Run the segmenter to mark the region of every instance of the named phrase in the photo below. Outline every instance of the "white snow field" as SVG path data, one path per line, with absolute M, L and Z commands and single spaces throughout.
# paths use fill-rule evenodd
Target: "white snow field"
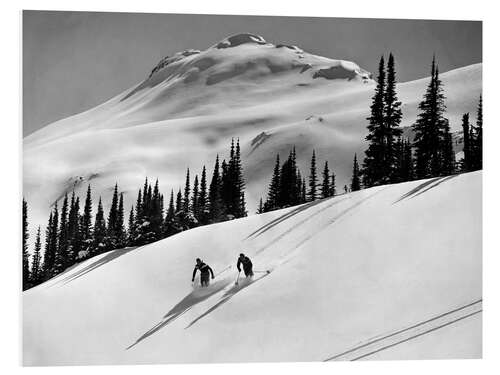
M 372 188 L 277 211 L 190 230 L 147 246 L 112 251 L 83 262 L 55 278 L 23 294 L 24 328 L 24 365 L 64 365 L 229 362 L 463 358 L 480 358 L 482 354 L 481 336 L 482 324 L 482 172 L 470 173 Z M 201 257 L 214 269 L 216 276 L 207 289 L 190 286 L 195 257 Z M 241 279 L 236 287 L 236 257 L 241 251 L 251 256 L 256 272 L 253 280 Z
M 315 147 L 319 169 L 326 159 L 335 173 L 340 189 L 350 177 L 354 153 L 361 157 L 365 149 L 366 124 L 374 83 L 370 74 L 354 63 L 312 55 L 295 46 L 274 45 L 255 35 L 240 34 L 226 39 L 204 51 L 188 50 L 162 60 L 144 81 L 93 109 L 49 125 L 24 138 L 24 197 L 28 200 L 30 211 L 30 228 L 33 234 L 38 224 L 45 225 L 53 203 L 72 190 L 82 198 L 90 182 L 95 196 L 102 195 L 106 210 L 116 181 L 124 195 L 126 210 L 133 204 L 146 176 L 159 179 L 162 192 L 168 198 L 171 187 L 176 191 L 184 182 L 186 167 L 190 168 L 192 175 L 200 173 L 204 163 L 211 175 L 216 154 L 227 157 L 231 137 L 240 138 L 246 183 L 246 197 L 250 214 L 255 212 L 260 196 L 265 198 L 276 155 L 279 151 L 283 160 L 293 145 L 297 147 L 298 163 L 303 175 L 307 174 L 312 151 Z M 476 64 L 441 74 L 452 130 L 459 130 L 462 113 L 470 112 L 473 122 L 482 85 L 482 64 Z M 403 104 L 403 126 L 410 126 L 416 120 L 417 106 L 425 91 L 429 79 L 398 84 L 398 95 Z

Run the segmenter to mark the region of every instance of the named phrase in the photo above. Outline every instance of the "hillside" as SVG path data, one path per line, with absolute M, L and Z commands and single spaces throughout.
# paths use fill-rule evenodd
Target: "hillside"
M 82 198 L 89 182 L 95 195 L 102 195 L 104 204 L 108 203 L 116 180 L 124 194 L 126 211 L 134 203 L 137 192 L 146 177 L 159 178 L 162 191 L 166 197 L 172 188 L 176 190 L 184 183 L 184 174 L 187 167 L 199 175 L 203 164 L 211 174 L 216 153 L 227 158 L 227 149 L 232 137 L 240 138 L 247 187 L 246 194 L 249 213 L 255 212 L 258 199 L 265 195 L 276 154 L 287 155 L 292 145 L 296 145 L 299 168 L 306 175 L 312 148 L 316 149 L 319 166 L 327 159 L 336 176 L 339 189 L 348 182 L 351 172 L 353 153 L 361 155 L 365 149 L 366 121 L 374 85 L 371 74 L 352 62 L 313 55 L 296 46 L 269 43 L 258 35 L 240 34 L 225 39 L 202 51 L 188 50 L 163 59 L 145 77 L 143 81 L 99 106 L 88 111 L 51 124 L 25 138 L 23 148 L 24 195 L 30 205 L 30 223 L 32 231 L 39 224 L 45 225 L 50 207 L 66 193 L 73 191 Z M 458 130 L 462 114 L 469 111 L 473 117 L 482 85 L 482 65 L 478 64 L 441 74 L 452 130 Z M 416 108 L 423 95 L 428 79 L 398 84 L 398 94 L 403 103 L 403 126 L 409 126 L 416 119 Z
M 264 214 L 190 230 L 146 246 L 112 251 L 90 259 L 23 294 L 24 365 L 120 364 L 277 361 L 306 361 L 376 359 L 481 358 L 482 239 L 482 172 L 377 187 Z M 191 288 L 190 279 L 195 257 L 201 257 L 215 269 L 216 277 L 208 289 Z M 237 274 L 234 261 L 241 250 L 249 255 L 258 271 L 271 270 L 270 274 L 256 273 L 254 280 L 234 285 Z

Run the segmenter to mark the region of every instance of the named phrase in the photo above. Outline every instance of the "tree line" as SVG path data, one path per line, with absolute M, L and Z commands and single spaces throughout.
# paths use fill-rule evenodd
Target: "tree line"
M 37 229 L 32 257 L 28 253 L 28 203 L 23 198 L 23 290 L 37 285 L 59 274 L 74 264 L 111 250 L 131 246 L 139 246 L 151 243 L 188 229 L 203 225 L 229 220 L 246 216 L 245 188 L 239 140 L 232 140 L 229 152 L 229 158 L 220 162 L 217 154 L 210 184 L 207 180 L 206 166 L 203 166 L 200 178 L 196 174 L 192 184 L 188 167 L 183 190 L 179 189 L 176 195 L 171 190 L 168 206 L 164 210 L 164 197 L 160 190 L 158 179 L 153 185 L 146 177 L 143 187 L 138 190 L 136 202 L 129 211 L 127 224 L 125 218 L 123 192 L 120 192 L 118 183 L 115 184 L 109 211 L 106 217 L 103 207 L 102 198 L 98 197 L 97 212 L 93 216 L 93 200 L 91 186 L 88 186 L 82 212 L 80 199 L 73 191 L 70 197 L 65 193 L 61 208 L 56 201 L 49 215 L 45 233 L 44 245 L 42 241 L 41 226 Z
M 330 172 L 328 161 L 325 161 L 322 169 L 321 182 L 318 175 L 315 149 L 312 152 L 309 174 L 307 182 L 305 178 L 301 174 L 296 162 L 297 157 L 295 147 L 293 147 L 285 161 L 281 165 L 279 154 L 276 155 L 276 160 L 268 189 L 268 194 L 264 203 L 261 197 L 257 213 L 263 213 L 320 199 L 330 197 L 336 195 L 336 189 L 335 174 Z
M 412 141 L 408 138 L 403 138 L 400 125 L 402 118 L 401 102 L 397 98 L 395 63 L 394 57 L 391 52 L 386 66 L 383 55 L 379 63 L 377 83 L 370 108 L 366 138 L 368 145 L 361 170 L 355 157 L 350 190 L 359 190 L 361 186 L 366 187 L 448 175 L 456 173 L 482 169 L 482 97 L 479 98 L 476 127 L 470 124 L 468 113 L 463 116 L 462 123 L 464 143 L 464 157 L 459 163 L 455 159 L 449 121 L 445 115 L 446 110 L 444 88 L 434 56 L 431 65 L 431 78 L 423 98 L 418 107 L 419 111 L 416 121 L 411 127 L 414 137 Z

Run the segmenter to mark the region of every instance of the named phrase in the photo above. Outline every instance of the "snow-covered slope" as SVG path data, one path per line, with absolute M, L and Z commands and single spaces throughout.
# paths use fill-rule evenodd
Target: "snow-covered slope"
M 482 295 L 481 254 L 481 172 L 372 188 L 274 212 L 190 230 L 147 246 L 113 251 L 88 260 L 49 281 L 23 294 L 25 365 L 265 361 L 320 361 L 330 359 L 357 359 L 479 358 L 481 354 L 481 301 Z M 201 257 L 215 269 L 216 277 L 208 289 L 191 289 L 190 280 L 195 257 Z M 236 287 L 235 260 L 241 250 L 250 256 L 257 271 L 271 270 L 270 274 L 257 272 L 252 282 L 244 280 Z
M 297 147 L 298 163 L 304 175 L 307 171 L 312 149 L 315 148 L 320 163 L 327 159 L 335 174 L 340 188 L 349 180 L 354 152 L 360 154 L 365 150 L 366 120 L 374 85 L 371 75 L 354 63 L 312 55 L 295 46 L 274 45 L 255 35 L 241 34 L 226 39 L 203 51 L 188 50 L 162 60 L 142 82 L 98 107 L 47 126 L 24 139 L 24 194 L 30 205 L 30 217 L 32 226 L 46 222 L 50 206 L 73 188 L 82 198 L 89 182 L 95 194 L 102 195 L 106 205 L 116 180 L 124 194 L 126 208 L 134 203 L 138 189 L 146 176 L 159 179 L 163 193 L 167 196 L 171 188 L 176 189 L 183 184 L 185 171 L 188 166 L 193 174 L 200 173 L 204 163 L 211 174 L 216 153 L 226 156 L 231 137 L 240 137 L 247 187 L 246 196 L 250 213 L 254 213 L 259 198 L 265 195 L 277 151 L 285 158 L 293 144 Z M 452 129 L 458 129 L 462 112 L 475 112 L 482 83 L 481 63 L 442 74 Z M 398 93 L 403 103 L 404 118 L 403 125 L 408 126 L 415 120 L 417 105 L 425 91 L 427 79 L 399 84 Z

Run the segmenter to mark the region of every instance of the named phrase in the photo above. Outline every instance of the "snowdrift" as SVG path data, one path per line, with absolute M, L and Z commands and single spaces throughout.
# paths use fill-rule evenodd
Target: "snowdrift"
M 24 328 L 24 365 L 126 364 L 224 362 L 460 358 L 481 358 L 482 263 L 481 240 L 481 172 L 440 178 L 377 187 L 264 214 L 194 229 L 146 246 L 113 251 L 88 260 L 23 294 Z M 202 289 L 189 285 L 195 257 L 200 257 L 213 267 L 216 276 L 209 288 Z M 251 256 L 256 272 L 253 280 L 242 279 L 236 287 L 236 258 L 241 251 Z

